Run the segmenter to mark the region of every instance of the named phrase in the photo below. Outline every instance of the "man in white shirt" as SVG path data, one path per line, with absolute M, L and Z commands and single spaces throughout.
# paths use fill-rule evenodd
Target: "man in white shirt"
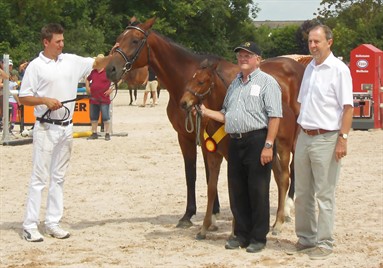
M 36 120 L 33 131 L 33 168 L 29 186 L 29 190 L 23 227 L 23 237 L 29 242 L 40 242 L 44 239 L 38 229 L 40 209 L 43 189 L 49 184 L 45 221 L 46 233 L 58 239 L 68 238 L 71 234 L 61 228 L 59 223 L 63 215 L 63 187 L 65 174 L 67 170 L 71 154 L 73 140 L 72 136 L 73 128 L 72 120 L 77 92 L 77 85 L 80 78 L 89 74 L 93 68 L 101 66 L 92 57 L 86 58 L 71 54 L 62 53 L 64 45 L 64 30 L 61 25 L 53 23 L 43 27 L 41 31 L 41 38 L 44 48 L 37 58 L 30 62 L 23 77 L 19 95 L 21 104 L 35 106 L 34 113 Z
M 307 67 L 304 74 L 298 98 L 300 105 L 300 113 L 297 121 L 299 125 L 295 153 L 295 189 L 296 193 L 295 206 L 295 228 L 298 239 L 294 249 L 287 254 L 295 252 L 308 253 L 310 259 L 326 259 L 332 254 L 334 241 L 333 234 L 335 211 L 335 192 L 340 170 L 340 160 L 347 155 L 347 139 L 352 123 L 353 109 L 352 80 L 349 68 L 340 60 L 335 57 L 332 52 L 333 36 L 331 29 L 324 25 L 318 25 L 309 30 L 308 45 L 313 59 Z M 316 202 L 318 205 L 319 215 L 316 217 Z

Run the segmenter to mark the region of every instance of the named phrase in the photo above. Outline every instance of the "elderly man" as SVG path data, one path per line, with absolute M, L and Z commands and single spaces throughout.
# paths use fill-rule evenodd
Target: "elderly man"
M 234 49 L 238 62 L 241 71 L 229 86 L 221 111 L 213 111 L 201 105 L 202 114 L 217 121 L 225 123 L 225 130 L 230 136 L 228 163 L 228 175 L 230 206 L 235 220 L 234 230 L 235 238 L 229 239 L 225 245 L 225 249 L 236 249 L 240 247 L 246 247 L 246 251 L 251 253 L 261 251 L 266 245 L 266 237 L 269 231 L 270 206 L 269 201 L 269 189 L 271 174 L 271 163 L 275 154 L 274 142 L 282 115 L 282 109 L 281 90 L 277 82 L 274 78 L 260 70 L 261 56 L 261 51 L 255 42 L 245 42 Z

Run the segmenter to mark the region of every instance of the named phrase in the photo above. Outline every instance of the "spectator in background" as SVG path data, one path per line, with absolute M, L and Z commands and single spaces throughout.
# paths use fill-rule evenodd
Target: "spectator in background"
M 8 79 L 9 77 L 7 73 L 1 68 L 0 69 L 0 73 L 1 85 L 1 89 L 3 85 L 2 83 L 2 79 Z
M 24 60 L 23 60 L 21 64 L 20 64 L 18 69 L 19 73 L 19 78 L 21 81 L 23 77 L 26 69 L 29 63 L 28 61 Z
M 13 69 L 13 60 L 11 59 L 9 59 L 9 73 L 11 73 Z
M 148 77 L 146 82 L 146 86 L 143 99 L 143 104 L 139 106 L 141 107 L 145 107 L 149 92 L 150 93 L 152 94 L 153 102 L 151 106 L 151 107 L 155 107 L 153 106 L 157 105 L 157 90 L 158 84 L 157 77 L 152 68 L 149 65 L 148 70 Z
M 102 119 L 104 126 L 105 136 L 105 140 L 108 141 L 110 140 L 110 112 L 109 114 L 111 100 L 110 99 L 110 95 L 113 90 L 110 80 L 106 76 L 106 72 L 103 68 L 92 70 L 86 80 L 86 89 L 90 97 L 90 114 L 92 134 L 86 139 L 91 140 L 98 139 L 97 129 L 99 117 L 101 112 Z M 96 58 L 104 58 L 104 54 L 99 54 Z

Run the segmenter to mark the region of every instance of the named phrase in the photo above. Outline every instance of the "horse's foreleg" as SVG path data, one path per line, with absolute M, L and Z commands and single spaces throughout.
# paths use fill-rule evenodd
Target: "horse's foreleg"
M 177 227 L 182 228 L 187 228 L 193 225 L 191 221 L 192 216 L 196 214 L 196 199 L 195 195 L 196 173 L 196 157 L 197 159 L 196 151 L 196 147 L 195 142 L 191 141 L 184 137 L 180 134 L 178 134 L 178 138 L 184 160 L 186 180 L 187 190 L 187 199 L 186 210 L 184 216 L 178 221 Z
M 215 225 L 215 221 L 220 209 L 219 205 L 217 187 L 219 174 L 222 161 L 223 157 L 217 153 L 204 153 L 205 159 L 205 166 L 207 177 L 207 206 L 205 215 L 203 223 L 200 232 L 196 235 L 196 239 L 200 240 L 206 238 L 206 234 L 209 228 L 211 230 L 216 230 L 219 228 Z
M 220 170 L 220 167 L 223 159 L 222 155 L 217 152 L 212 154 L 207 152 L 203 149 L 203 154 L 205 167 L 206 181 L 208 186 L 211 177 L 216 186 L 217 184 L 218 178 Z M 216 190 L 216 193 L 211 197 L 214 199 L 212 212 L 214 216 L 215 215 L 220 213 L 220 205 L 218 192 Z M 213 172 L 212 174 L 210 173 Z M 215 180 L 216 177 L 216 182 Z M 208 189 L 209 191 L 209 186 Z
M 285 208 L 285 201 L 287 192 L 289 185 L 289 170 L 290 152 L 283 151 L 278 153 L 279 159 L 277 155 L 274 159 L 273 164 L 273 171 L 275 180 L 277 184 L 278 190 L 278 205 L 276 219 L 274 224 L 272 228 L 272 235 L 278 235 L 282 230 L 282 226 L 284 222 L 285 218 L 284 210 Z

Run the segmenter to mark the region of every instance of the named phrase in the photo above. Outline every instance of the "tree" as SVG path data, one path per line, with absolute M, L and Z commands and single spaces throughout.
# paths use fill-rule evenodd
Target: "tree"
M 299 48 L 296 42 L 295 35 L 299 27 L 295 25 L 291 25 L 279 28 L 272 29 L 269 36 L 270 40 L 270 45 L 264 48 L 264 57 L 274 57 L 282 55 L 291 54 L 299 54 Z
M 363 43 L 371 44 L 383 50 L 383 1 L 379 0 L 359 0 L 355 1 L 339 0 L 323 0 L 320 5 L 328 5 L 319 11 L 318 18 L 334 30 L 334 41 L 333 50 L 335 55 L 343 57 L 348 62 L 351 50 Z
M 85 56 L 108 52 L 115 42 L 116 38 L 123 30 L 132 16 L 135 16 L 142 21 L 154 16 L 158 17 L 153 28 L 178 43 L 194 51 L 205 53 L 212 53 L 232 59 L 232 49 L 240 42 L 254 36 L 255 28 L 249 14 L 254 17 L 258 10 L 256 5 L 251 5 L 252 0 L 149 0 L 132 0 L 128 1 L 114 0 L 63 0 L 59 1 L 47 0 L 0 0 L 0 18 L 3 22 L 0 34 L 0 54 L 9 53 L 17 65 L 22 59 L 32 59 L 42 50 L 39 34 L 42 26 L 50 22 L 57 22 L 63 25 L 65 29 L 65 45 L 64 52 L 76 53 Z

